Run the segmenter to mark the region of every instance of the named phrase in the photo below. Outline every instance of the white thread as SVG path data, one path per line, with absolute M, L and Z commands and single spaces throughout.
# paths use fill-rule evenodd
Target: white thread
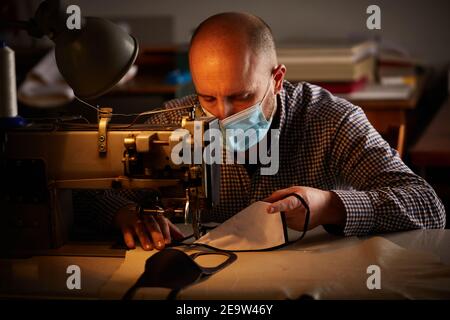
M 81 99 L 75 95 L 76 96 L 74 96 L 76 100 L 77 100 L 83 104 L 90 107 L 94 109 L 98 112 L 99 110 L 99 108 L 92 105 L 85 101 Z
M 138 118 L 142 117 L 140 116 L 150 115 L 167 112 L 175 111 L 184 109 L 193 108 L 193 106 L 185 106 L 181 107 L 177 107 L 169 109 L 160 109 L 148 111 L 140 113 L 127 114 L 115 113 L 110 114 L 113 116 L 124 116 L 126 117 L 131 116 L 135 116 L 134 120 L 129 124 L 124 128 L 126 128 L 130 127 L 135 124 Z M 81 99 L 75 95 L 75 99 L 82 103 L 83 104 L 99 112 L 99 108 L 98 106 L 96 107 Z
M 0 118 L 9 118 L 18 116 L 17 99 L 16 81 L 15 66 L 15 58 L 13 50 L 6 46 L 0 46 Z
M 75 95 L 76 100 L 77 100 L 85 105 L 90 107 L 91 108 L 92 108 L 98 112 L 99 111 L 99 107 L 98 106 L 96 107 L 92 105 L 87 102 L 76 96 Z M 136 116 L 140 114 L 138 113 L 126 114 L 118 113 L 112 113 L 112 116 Z

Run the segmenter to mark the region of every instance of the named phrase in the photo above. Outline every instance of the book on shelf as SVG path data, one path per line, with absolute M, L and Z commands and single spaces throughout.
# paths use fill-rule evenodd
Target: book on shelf
M 329 91 L 334 94 L 343 93 L 349 93 L 354 92 L 360 90 L 364 88 L 368 81 L 367 78 L 364 77 L 360 79 L 355 81 L 341 82 L 312 82 L 312 83 L 321 87 Z
M 374 54 L 376 51 L 375 43 L 371 41 L 364 41 L 360 42 L 336 40 L 321 41 L 317 41 L 303 42 L 296 45 L 282 45 L 277 49 L 278 63 L 286 65 L 287 71 L 286 76 L 286 80 L 297 81 L 322 82 L 353 82 L 360 81 L 363 77 L 369 81 L 374 81 L 374 75 L 375 61 Z
M 416 67 L 409 65 L 386 65 L 380 64 L 378 68 L 378 77 L 381 84 L 388 85 L 402 85 L 400 84 L 409 85 L 415 87 L 417 83 L 417 76 Z
M 287 57 L 297 57 L 299 62 L 323 59 L 324 61 L 331 60 L 349 62 L 355 62 L 372 55 L 376 54 L 376 44 L 372 41 L 356 41 L 336 39 L 310 39 L 308 40 L 301 40 L 296 43 L 284 44 L 280 44 L 277 49 L 278 56 Z
M 372 83 L 366 85 L 363 89 L 353 92 L 346 94 L 337 94 L 341 97 L 350 100 L 405 100 L 410 98 L 414 90 L 414 88 L 408 85 L 385 85 L 376 83 Z
M 279 59 L 279 63 L 286 65 L 286 79 L 288 80 L 316 82 L 320 81 L 323 82 L 336 82 L 341 81 L 346 82 L 357 81 L 362 78 L 366 78 L 370 81 L 374 80 L 375 59 L 372 57 L 368 57 L 358 62 L 349 64 L 347 63 L 330 63 L 310 64 L 312 63 L 304 64 L 294 64 L 284 63 L 283 59 Z

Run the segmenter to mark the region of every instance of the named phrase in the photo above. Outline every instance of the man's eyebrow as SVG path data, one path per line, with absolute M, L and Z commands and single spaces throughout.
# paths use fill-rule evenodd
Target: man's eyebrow
M 242 91 L 238 92 L 228 95 L 230 96 L 228 97 L 236 97 L 245 95 L 250 94 L 251 94 L 251 91 L 247 90 Z

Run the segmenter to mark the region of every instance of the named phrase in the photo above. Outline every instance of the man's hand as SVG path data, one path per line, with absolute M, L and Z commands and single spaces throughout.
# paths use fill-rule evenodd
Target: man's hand
M 331 224 L 344 226 L 346 218 L 345 208 L 337 195 L 333 192 L 307 187 L 296 186 L 276 191 L 263 201 L 273 202 L 267 209 L 268 213 L 281 212 L 285 212 L 287 226 L 292 229 L 303 232 L 306 212 L 306 210 L 300 201 L 294 196 L 287 196 L 290 194 L 295 193 L 301 196 L 306 202 L 310 209 L 310 219 L 308 229 L 312 229 L 320 225 Z
M 136 247 L 135 242 L 135 236 L 139 239 L 141 245 L 144 250 L 152 250 L 155 248 L 159 250 L 163 249 L 165 245 L 170 243 L 172 238 L 176 239 L 180 239 L 184 237 L 183 233 L 168 219 L 161 215 L 151 216 L 147 216 L 143 219 L 140 219 L 135 209 L 131 206 L 127 206 L 120 209 L 116 214 L 114 220 L 115 225 L 122 230 L 125 243 L 128 248 L 133 249 Z

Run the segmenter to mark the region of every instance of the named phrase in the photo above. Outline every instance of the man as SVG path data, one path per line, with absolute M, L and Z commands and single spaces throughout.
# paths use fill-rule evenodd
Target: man
M 258 113 L 257 103 L 261 103 L 261 111 L 271 129 L 279 129 L 279 171 L 273 175 L 261 175 L 259 166 L 231 165 L 221 165 L 222 180 L 219 206 L 213 212 L 217 221 L 223 221 L 255 201 L 264 200 L 272 203 L 267 213 L 285 211 L 289 228 L 303 230 L 305 209 L 297 198 L 288 194 L 296 193 L 305 199 L 311 209 L 311 218 L 308 229 L 321 225 L 330 232 L 342 233 L 346 236 L 420 228 L 443 228 L 445 224 L 445 210 L 432 188 L 421 178 L 413 173 L 373 128 L 360 108 L 342 99 L 333 96 L 322 88 L 306 83 L 292 84 L 284 80 L 286 67 L 278 64 L 274 42 L 270 29 L 260 18 L 245 13 L 223 13 L 211 17 L 200 24 L 192 38 L 189 53 L 190 68 L 197 95 L 169 102 L 165 107 L 170 108 L 199 102 L 204 112 L 215 116 L 224 124 L 230 116 L 247 109 Z M 131 209 L 131 197 L 115 195 L 109 198 L 109 212 L 115 213 L 114 223 L 122 230 L 127 247 L 134 248 L 136 235 L 144 249 L 161 249 L 174 238 L 182 237 L 181 232 L 164 217 L 152 217 L 142 222 Z M 181 120 L 182 111 L 172 111 L 157 117 L 158 122 L 176 122 Z

